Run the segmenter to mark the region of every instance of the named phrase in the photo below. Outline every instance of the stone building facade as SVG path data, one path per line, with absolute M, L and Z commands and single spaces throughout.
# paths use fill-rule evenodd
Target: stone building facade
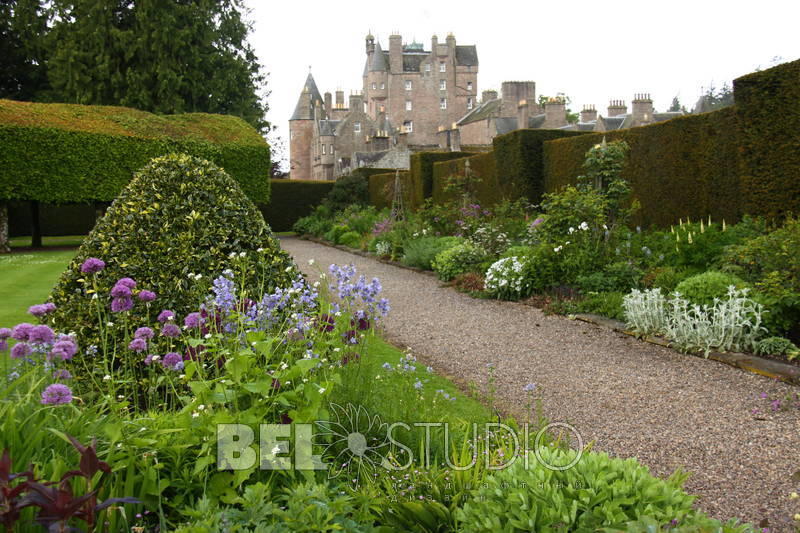
M 330 93 L 321 96 L 311 73 L 307 78 L 290 121 L 290 176 L 295 179 L 332 179 L 368 160 L 376 167 L 380 161 L 399 165 L 405 153 L 438 147 L 440 130 L 450 127 L 478 104 L 478 53 L 474 45 L 458 45 L 452 33 L 442 43 L 433 35 L 430 51 L 418 43 L 404 44 L 400 35 L 394 34 L 389 37 L 388 51 L 371 35 L 367 35 L 365 42 L 366 55 L 360 92 L 351 94 L 346 105 L 343 91 L 337 91 L 334 103 Z

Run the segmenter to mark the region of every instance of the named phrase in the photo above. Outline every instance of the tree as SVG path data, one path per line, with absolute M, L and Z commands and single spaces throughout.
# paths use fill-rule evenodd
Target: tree
M 44 41 L 47 32 L 49 12 L 43 5 L 42 0 L 3 0 L 0 4 L 0 97 L 19 100 L 31 100 L 42 97 L 49 88 L 46 70 L 46 45 Z
M 266 77 L 247 39 L 251 29 L 241 0 L 186 0 L 165 2 L 157 0 L 54 0 L 56 17 L 50 42 L 54 52 L 48 68 L 48 75 L 62 101 L 86 104 L 122 105 L 158 113 L 206 112 L 239 116 L 261 131 L 267 130 L 265 92 Z
M 729 83 L 725 82 L 721 89 L 717 89 L 712 82 L 707 90 L 705 90 L 693 112 L 704 112 L 717 110 L 734 104 L 734 96 L 733 91 Z

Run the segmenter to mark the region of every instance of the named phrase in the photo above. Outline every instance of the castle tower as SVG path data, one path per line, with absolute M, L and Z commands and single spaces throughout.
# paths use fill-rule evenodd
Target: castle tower
M 374 48 L 370 63 L 363 93 L 367 104 L 367 111 L 370 116 L 374 118 L 382 111 L 386 111 L 386 102 L 388 94 L 388 84 L 389 64 L 380 44 L 381 43 L 377 43 Z
M 312 179 L 312 148 L 315 120 L 321 119 L 316 114 L 315 108 L 319 110 L 323 101 L 312 75 L 309 73 L 302 90 L 293 114 L 289 121 L 290 139 L 290 179 Z

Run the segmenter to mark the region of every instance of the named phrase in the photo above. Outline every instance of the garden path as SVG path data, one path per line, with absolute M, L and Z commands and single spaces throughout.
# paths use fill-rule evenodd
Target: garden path
M 282 245 L 311 278 L 331 263 L 356 265 L 358 272 L 381 280 L 392 309 L 385 322 L 386 337 L 396 344 L 410 347 L 420 359 L 461 384 L 473 382 L 485 388 L 488 376 L 487 365 L 493 363 L 497 402 L 507 411 L 523 419 L 528 398 L 522 388 L 529 382 L 536 383 L 547 419 L 571 423 L 587 442 L 595 441 L 594 448 L 622 457 L 634 456 L 662 477 L 681 467 L 692 473 L 685 488 L 698 496 L 697 506 L 716 518 L 725 519 L 735 516 L 756 524 L 767 518 L 772 532 L 791 530 L 791 517 L 800 510 L 797 500 L 789 501 L 789 492 L 800 490 L 800 483 L 791 481 L 792 474 L 800 469 L 800 408 L 772 411 L 769 400 L 799 393 L 800 389 L 711 361 L 689 356 L 581 322 L 557 316 L 545 316 L 540 310 L 522 304 L 475 299 L 442 285 L 436 278 L 298 238 L 283 238 Z

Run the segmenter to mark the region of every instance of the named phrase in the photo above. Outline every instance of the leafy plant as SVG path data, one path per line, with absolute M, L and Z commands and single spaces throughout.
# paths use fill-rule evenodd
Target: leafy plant
M 796 352 L 798 351 L 798 347 L 788 339 L 780 337 L 769 337 L 764 339 L 763 339 L 756 344 L 755 353 L 759 355 L 790 355 L 790 359 L 796 357 Z
M 642 272 L 634 265 L 628 262 L 616 262 L 605 266 L 601 272 L 579 275 L 576 280 L 578 287 L 585 292 L 626 292 L 633 288 L 637 288 L 642 277 Z
M 585 296 L 583 300 L 578 301 L 575 305 L 575 312 L 591 313 L 622 321 L 626 320 L 623 305 L 625 294 L 621 292 L 601 292 L 599 293 L 591 293 Z
M 351 248 L 361 248 L 362 235 L 354 231 L 349 231 L 344 233 L 338 237 L 338 243 Z
M 463 242 L 463 239 L 456 237 L 436 237 L 426 236 L 413 239 L 405 243 L 402 261 L 406 265 L 427 270 L 432 270 L 432 263 L 438 254 Z
M 496 297 L 501 299 L 516 300 L 530 293 L 530 288 L 525 275 L 525 262 L 516 257 L 510 257 L 501 259 L 492 264 L 486 272 L 485 281 L 486 290 Z
M 470 243 L 466 242 L 447 249 L 441 252 L 437 255 L 432 263 L 432 267 L 442 281 L 449 281 L 457 275 L 468 271 L 483 260 L 485 256 L 485 251 Z
M 707 271 L 707 272 L 690 277 L 684 280 L 678 284 L 675 290 L 693 304 L 712 306 L 714 301 L 725 297 L 728 293 L 729 286 L 739 289 L 745 288 L 745 283 L 739 278 L 733 275 L 715 271 Z

